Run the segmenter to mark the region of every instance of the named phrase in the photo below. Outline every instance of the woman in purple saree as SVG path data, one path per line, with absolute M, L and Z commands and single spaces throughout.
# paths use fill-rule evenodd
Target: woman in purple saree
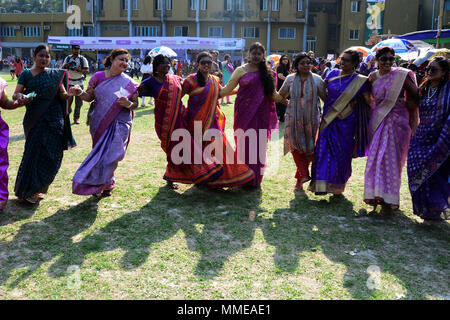
M 9 141 L 9 128 L 6 122 L 0 117 L 0 214 L 6 206 L 9 195 L 8 186 L 8 178 L 7 171 L 9 164 L 8 154 L 7 149 Z M 4 79 L 0 78 L 0 108 L 7 109 L 14 109 L 24 105 L 24 104 L 17 101 L 13 101 L 9 100 L 6 91 L 7 83 Z
M 369 139 L 370 143 L 365 172 L 364 201 L 375 208 L 379 203 L 383 206 L 382 210 L 386 212 L 398 209 L 400 201 L 399 197 L 401 182 L 401 173 L 406 161 L 411 136 L 418 123 L 416 102 L 418 91 L 414 74 L 411 70 L 400 68 L 392 68 L 395 52 L 391 47 L 382 47 L 377 50 L 376 57 L 379 70 L 369 75 L 369 79 L 372 83 L 372 111 L 369 126 Z
M 278 125 L 275 102 L 280 102 L 284 99 L 275 92 L 275 76 L 268 65 L 265 59 L 265 49 L 263 45 L 257 42 L 252 44 L 249 50 L 249 63 L 237 68 L 225 88 L 220 91 L 220 96 L 222 97 L 230 94 L 235 87 L 239 84 L 234 110 L 234 127 L 237 153 L 238 159 L 247 165 L 255 174 L 255 178 L 246 184 L 251 187 L 259 187 L 262 181 L 266 164 L 266 158 L 267 144 L 273 130 L 277 129 Z
M 343 193 L 347 182 L 352 172 L 351 162 L 353 157 L 365 157 L 365 148 L 367 144 L 367 129 L 370 99 L 370 90 L 367 77 L 357 74 L 355 70 L 359 62 L 359 56 L 358 52 L 350 50 L 345 52 L 341 60 L 342 70 L 334 70 L 330 72 L 325 81 L 328 89 L 328 96 L 323 107 L 323 114 L 315 149 L 315 157 L 312 168 L 312 180 L 308 189 L 316 194 L 323 195 L 329 193 L 336 195 Z
M 138 105 L 138 97 L 137 92 L 138 84 L 124 73 L 128 66 L 129 54 L 126 49 L 115 49 L 106 59 L 105 66 L 107 70 L 98 72 L 92 76 L 87 92 L 78 92 L 82 99 L 89 102 L 95 98 L 96 104 L 90 123 L 90 131 L 93 141 L 93 149 L 78 169 L 73 178 L 72 190 L 74 194 L 85 195 L 106 196 L 110 194 L 115 185 L 114 173 L 119 163 L 124 157 L 129 142 L 133 116 L 133 111 Z
M 408 164 L 407 169 L 410 189 L 413 205 L 413 213 L 425 220 L 432 220 L 439 221 L 449 218 L 450 182 L 449 184 L 450 168 L 450 88 L 449 71 L 450 65 L 449 61 L 442 57 L 436 57 L 426 69 L 427 78 L 420 88 L 421 99 L 419 105 L 420 122 L 416 134 L 413 136 L 408 154 Z

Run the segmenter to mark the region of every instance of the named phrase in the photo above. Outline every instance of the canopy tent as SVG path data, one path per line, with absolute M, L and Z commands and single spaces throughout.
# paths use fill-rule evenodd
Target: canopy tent
M 396 38 L 408 40 L 421 40 L 428 43 L 436 44 L 437 40 L 436 38 L 437 36 L 438 30 L 426 30 L 424 31 L 419 31 L 413 32 L 398 36 Z M 444 29 L 441 32 L 440 44 L 446 43 L 450 43 L 450 29 Z
M 117 48 L 134 49 L 152 49 L 161 46 L 167 46 L 174 50 L 179 49 L 185 50 L 189 49 L 194 50 L 244 50 L 245 46 L 245 39 L 237 38 L 211 38 L 189 37 L 56 37 L 50 36 L 47 41 L 49 45 L 66 45 L 79 44 L 81 49 L 90 50 L 109 50 Z

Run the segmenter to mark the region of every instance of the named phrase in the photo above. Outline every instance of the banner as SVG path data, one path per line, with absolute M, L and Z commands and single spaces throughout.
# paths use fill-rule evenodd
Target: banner
M 364 41 L 367 46 L 374 45 L 382 40 L 379 37 L 383 32 L 384 15 L 385 7 L 385 0 L 367 0 L 366 21 L 366 25 Z
M 174 50 L 178 49 L 183 50 L 189 49 L 194 50 L 243 50 L 245 47 L 245 39 L 237 38 L 207 38 L 185 37 L 99 37 L 65 37 L 49 36 L 48 40 L 48 44 L 53 46 L 53 48 L 61 48 L 75 44 L 80 45 L 81 49 L 87 49 L 96 50 L 122 48 L 129 49 L 138 49 L 149 50 L 159 46 L 167 46 Z

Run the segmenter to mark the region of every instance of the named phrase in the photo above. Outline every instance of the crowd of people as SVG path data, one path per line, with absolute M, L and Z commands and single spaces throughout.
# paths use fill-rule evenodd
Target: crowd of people
M 72 190 L 75 195 L 109 196 L 116 185 L 114 173 L 120 161 L 124 159 L 130 138 L 135 109 L 148 97 L 154 101 L 155 130 L 168 159 L 164 178 L 170 188 L 177 188 L 179 183 L 196 185 L 201 188 L 228 188 L 240 186 L 246 189 L 259 188 L 264 177 L 268 141 L 279 122 L 284 124 L 284 154 L 291 153 L 297 168 L 295 192 L 304 193 L 304 183 L 309 182 L 308 190 L 318 195 L 332 194 L 335 198 L 341 198 L 352 172 L 352 158 L 367 157 L 364 179 L 364 201 L 375 208 L 380 205 L 384 213 L 399 209 L 402 171 L 406 163 L 414 214 L 426 220 L 440 221 L 448 218 L 450 193 L 450 103 L 449 60 L 442 57 L 434 58 L 423 71 L 423 81 L 418 84 L 416 73 L 409 68 L 395 66 L 396 55 L 393 48 L 383 47 L 363 62 L 358 52 L 350 50 L 344 52 L 337 66 L 328 61 L 316 59 L 313 53 L 298 53 L 292 61 L 284 54 L 275 72 L 268 62 L 265 47 L 257 42 L 251 45 L 245 63 L 239 66 L 232 63 L 228 54 L 221 63 L 218 51 L 198 53 L 195 60 L 195 70 L 188 64 L 173 65 L 171 59 L 163 55 L 145 59 L 138 67 L 143 79 L 139 85 L 130 72 L 131 55 L 124 49 L 114 49 L 104 61 L 104 69 L 93 74 L 85 91 L 81 79 L 89 68 L 76 50 L 62 63 L 65 69 L 49 68 L 52 53 L 47 46 L 41 45 L 34 50 L 32 67 L 21 72 L 11 101 L 5 94 L 6 81 L 0 79 L 0 106 L 7 110 L 27 106 L 24 121 L 25 148 L 15 184 L 15 196 L 33 205 L 43 198 L 61 166 L 64 151 L 76 145 L 71 131 L 69 101 L 76 100 L 91 103 L 89 126 L 92 139 L 92 150 L 74 174 Z M 0 119 L 2 143 L 0 150 L 0 209 L 5 208 L 8 197 L 7 156 L 8 125 Z M 235 95 L 233 128 L 236 150 L 232 147 L 225 133 L 225 117 L 220 104 L 230 103 L 229 95 Z M 183 78 L 184 67 L 193 72 Z M 186 107 L 181 100 L 186 94 L 189 98 Z M 180 132 L 189 134 L 180 143 Z M 190 152 L 180 151 L 180 145 L 187 146 Z M 195 138 L 200 130 L 201 141 Z

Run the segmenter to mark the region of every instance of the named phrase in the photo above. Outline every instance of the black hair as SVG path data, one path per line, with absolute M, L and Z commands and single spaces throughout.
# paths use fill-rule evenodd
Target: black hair
M 171 61 L 169 57 L 165 55 L 161 54 L 158 54 L 157 56 L 153 58 L 153 63 L 152 61 L 153 69 L 153 76 L 156 76 L 157 74 L 157 67 L 162 64 L 166 61 L 170 62 L 169 63 L 169 65 L 171 65 Z
M 259 71 L 260 79 L 263 85 L 264 91 L 265 96 L 270 97 L 272 97 L 273 94 L 275 89 L 274 78 L 272 71 L 270 67 L 267 63 L 265 56 L 266 50 L 265 52 L 265 48 L 260 42 L 256 42 L 251 45 L 249 49 L 249 53 L 254 50 L 258 49 L 262 51 L 264 56 L 263 60 L 259 63 L 258 67 Z
M 344 51 L 344 54 L 347 54 L 351 56 L 352 63 L 354 64 L 354 68 L 356 69 L 359 65 L 361 62 L 361 57 L 360 52 L 353 50 L 348 50 Z
M 113 60 L 118 56 L 125 54 L 127 54 L 129 57 L 130 59 L 130 55 L 127 49 L 119 48 L 111 51 L 111 53 L 105 58 L 104 63 L 104 67 L 107 68 L 111 67 L 112 63 L 112 59 Z
M 204 87 L 206 83 L 206 80 L 200 70 L 198 70 L 196 76 L 197 74 L 197 78 L 198 84 L 200 87 Z M 197 58 L 196 60 L 198 64 L 202 58 L 207 57 L 211 58 L 212 60 L 212 55 L 208 52 L 206 51 L 202 51 L 204 52 L 200 52 L 197 56 Z
M 305 52 L 300 52 L 295 56 L 293 64 L 293 68 L 294 68 L 296 73 L 298 74 L 299 73 L 298 68 L 298 64 L 299 66 L 300 61 L 306 58 L 310 60 L 312 63 L 312 60 L 310 56 Z
M 224 60 L 227 60 L 228 58 L 231 59 L 231 56 L 229 54 L 225 54 L 224 56 Z
M 381 57 L 382 55 L 390 52 L 394 57 L 395 55 L 395 51 L 392 47 L 386 46 L 382 46 L 384 47 L 379 47 L 376 51 L 376 57 L 377 59 Z
M 284 71 L 290 72 L 289 71 L 291 68 L 291 62 L 288 55 L 286 54 L 282 54 L 284 55 L 281 55 L 279 62 L 279 66 L 281 66 L 281 69 Z M 289 59 L 288 60 L 288 64 L 285 66 L 281 61 L 285 58 Z
M 329 61 L 325 63 L 325 66 L 331 68 L 332 66 L 331 61 L 330 63 Z
M 144 64 L 146 65 L 151 63 L 152 59 L 151 56 L 147 55 L 144 60 L 143 63 Z
M 432 62 L 437 62 L 444 73 L 444 75 L 441 80 L 438 86 L 440 90 L 449 80 L 450 67 L 450 63 L 449 60 L 443 57 L 435 57 L 428 65 L 429 67 Z M 422 97 L 427 94 L 427 93 L 432 82 L 427 79 L 422 82 L 422 83 L 419 88 L 419 93 L 421 98 Z
M 45 49 L 46 50 L 50 53 L 51 52 L 49 46 L 48 46 L 44 44 L 40 44 L 42 45 L 38 45 L 33 51 L 33 55 L 35 58 L 40 51 Z M 16 55 L 16 60 L 17 58 L 21 59 L 17 56 Z

